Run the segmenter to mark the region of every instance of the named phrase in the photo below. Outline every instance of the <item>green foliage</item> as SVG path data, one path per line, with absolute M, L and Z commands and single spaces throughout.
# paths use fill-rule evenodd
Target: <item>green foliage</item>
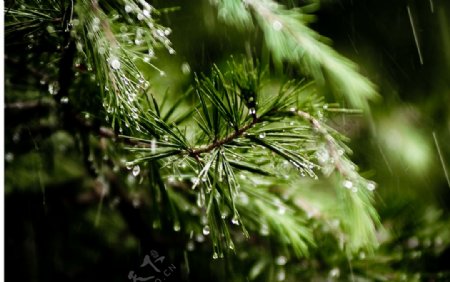
M 134 255 L 156 247 L 180 267 L 178 279 L 196 280 L 197 276 L 214 281 L 334 280 L 340 276 L 344 279 L 376 280 L 399 279 L 406 270 L 394 268 L 402 259 L 399 253 L 388 253 L 403 232 L 382 223 L 375 207 L 375 185 L 372 172 L 365 172 L 354 163 L 345 120 L 358 121 L 361 113 L 370 114 L 369 102 L 377 97 L 374 85 L 357 71 L 357 66 L 326 44 L 326 40 L 310 27 L 317 4 L 292 8 L 271 0 L 226 0 L 209 1 L 218 20 L 238 28 L 242 34 L 256 31 L 262 35 L 267 49 L 257 50 L 258 36 L 247 38 L 245 43 L 232 42 L 240 48 L 195 60 L 185 54 L 177 55 L 184 48 L 168 40 L 179 14 L 174 13 L 187 7 L 163 7 L 155 2 L 155 7 L 142 0 L 98 1 L 15 1 L 6 12 L 7 66 L 10 71 L 6 74 L 7 103 L 6 110 L 11 122 L 5 132 L 12 137 L 5 146 L 19 156 L 7 155 L 6 190 L 8 195 L 29 190 L 43 195 L 45 209 L 47 191 L 80 209 L 90 232 L 104 234 L 107 245 L 117 244 Z M 380 127 L 379 144 L 390 149 L 389 154 L 399 150 L 402 158 L 396 165 L 407 161 L 417 174 L 427 167 L 428 147 L 412 153 L 424 143 L 411 125 L 395 136 L 395 125 L 385 120 Z M 415 233 L 422 241 L 431 240 L 432 234 L 445 231 L 447 224 L 443 224 Z M 171 68 L 185 59 L 181 69 L 187 81 L 184 85 Z M 431 214 L 416 226 L 417 230 L 430 222 L 438 222 L 439 212 Z M 66 185 L 70 195 L 53 192 Z M 329 101 L 327 89 L 336 94 L 337 101 Z M 192 38 L 179 32 L 183 45 Z M 268 49 L 273 61 L 265 61 L 264 54 Z M 194 69 L 194 64 L 206 65 L 206 69 Z M 194 42 L 195 52 L 205 47 Z M 406 207 L 399 204 L 393 213 Z M 118 273 L 121 282 L 127 273 Z M 94 261 L 97 255 L 86 251 Z M 342 108 L 347 101 L 352 108 Z M 191 65 L 195 73 L 190 76 Z
M 318 83 L 331 86 L 332 92 L 339 95 L 344 95 L 353 107 L 368 109 L 367 101 L 378 97 L 372 83 L 356 71 L 356 65 L 339 54 L 330 47 L 322 42 L 323 40 L 319 34 L 306 25 L 313 19 L 307 12 L 316 9 L 315 5 L 289 10 L 272 0 L 259 1 L 250 0 L 245 1 L 247 8 L 243 7 L 242 1 L 218 1 L 219 15 L 227 22 L 242 27 L 250 27 L 251 11 L 264 34 L 267 46 L 277 64 L 287 61 L 293 64 L 298 64 L 302 72 L 313 77 Z

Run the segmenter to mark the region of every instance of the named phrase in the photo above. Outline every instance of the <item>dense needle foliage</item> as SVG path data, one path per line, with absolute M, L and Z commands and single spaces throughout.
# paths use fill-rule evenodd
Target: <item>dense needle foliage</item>
M 397 265 L 403 258 L 388 249 L 402 240 L 414 250 L 417 237 L 403 238 L 381 221 L 375 206 L 376 186 L 373 171 L 363 171 L 355 162 L 348 134 L 366 125 L 369 138 L 380 144 L 392 142 L 376 132 L 389 123 L 375 126 L 370 103 L 379 99 L 375 85 L 360 72 L 356 64 L 335 50 L 328 40 L 311 27 L 320 1 L 226 0 L 198 1 L 197 5 L 163 3 L 140 0 L 99 1 L 93 0 L 33 0 L 29 1 L 6 1 L 5 15 L 6 157 L 7 240 L 12 243 L 7 251 L 7 278 L 12 279 L 19 260 L 28 262 L 20 278 L 32 281 L 116 281 L 133 280 L 132 269 L 139 269 L 145 256 L 157 252 L 165 257 L 163 262 L 175 266 L 166 273 L 153 272 L 154 278 L 178 281 L 248 281 L 407 280 L 420 279 L 421 275 Z M 445 232 L 447 224 L 436 209 L 426 215 L 436 229 L 428 234 Z M 205 23 L 199 31 L 183 33 L 183 18 Z M 448 241 L 442 233 L 435 256 L 445 252 Z M 30 221 L 22 226 L 13 220 L 16 216 Z M 449 274 L 437 268 L 438 278 Z M 32 214 L 17 211 L 28 206 Z M 23 234 L 15 238 L 7 229 Z M 410 148 L 416 151 L 417 142 L 410 142 Z M 434 134 L 435 143 L 440 151 L 439 139 Z

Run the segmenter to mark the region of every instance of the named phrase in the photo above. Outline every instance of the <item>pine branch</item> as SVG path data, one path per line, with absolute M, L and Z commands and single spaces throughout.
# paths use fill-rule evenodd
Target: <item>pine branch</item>
M 251 21 L 250 10 L 254 14 L 260 27 L 264 33 L 267 46 L 278 64 L 284 61 L 299 65 L 302 71 L 311 76 L 322 85 L 331 85 L 333 89 L 338 89 L 335 94 L 343 93 L 352 106 L 368 111 L 368 101 L 377 98 L 376 90 L 371 82 L 356 71 L 356 65 L 339 54 L 321 41 L 321 37 L 306 25 L 311 18 L 300 9 L 289 10 L 272 0 L 231 0 L 234 4 L 227 4 L 223 0 L 217 2 L 222 19 L 229 23 L 242 27 L 244 17 L 246 23 Z M 247 5 L 239 4 L 243 2 Z
M 208 145 L 197 148 L 189 149 L 189 155 L 190 155 L 196 158 L 201 154 L 203 153 L 207 153 L 213 150 L 229 143 L 240 137 L 245 134 L 248 130 L 260 121 L 261 120 L 256 117 L 254 118 L 253 118 L 252 122 L 240 128 L 233 133 L 220 140 L 216 140 L 215 142 Z

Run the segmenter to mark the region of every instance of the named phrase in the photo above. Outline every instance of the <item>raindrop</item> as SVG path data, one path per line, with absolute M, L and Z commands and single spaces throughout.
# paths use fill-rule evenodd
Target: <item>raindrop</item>
M 139 38 L 136 38 L 134 41 L 135 45 L 141 45 L 143 42 L 144 41 Z
M 172 30 L 170 28 L 166 28 L 164 31 L 164 34 L 167 36 L 171 34 Z
M 272 27 L 275 29 L 273 30 L 280 31 L 282 29 L 283 25 L 280 21 L 277 20 L 273 22 Z
M 232 224 L 237 225 L 239 225 L 239 219 L 237 215 L 235 214 L 232 219 L 232 221 L 231 219 Z
M 332 269 L 331 269 L 329 273 L 329 276 L 332 277 L 339 277 L 340 275 L 340 269 L 336 267 Z
M 284 205 L 280 205 L 278 208 L 278 213 L 281 214 L 285 214 L 286 210 L 286 207 Z
M 151 152 L 154 153 L 156 152 L 157 144 L 156 145 L 156 140 L 154 137 L 151 141 Z
M 266 133 L 264 132 L 263 132 L 259 134 L 259 138 L 264 139 L 266 137 Z
M 9 152 L 5 154 L 5 158 L 6 162 L 12 162 L 14 159 L 14 154 L 10 152 Z
M 276 264 L 279 265 L 285 265 L 287 262 L 287 258 L 284 256 L 278 256 L 275 261 Z
M 417 237 L 412 237 L 408 239 L 407 244 L 408 248 L 412 249 L 418 247 L 419 245 L 419 241 Z
M 135 198 L 132 200 L 132 204 L 134 208 L 138 208 L 140 205 L 140 200 L 139 198 Z
M 98 49 L 98 53 L 102 55 L 106 53 L 106 49 L 103 47 L 99 47 Z
M 201 234 L 196 234 L 196 236 L 195 240 L 198 242 L 200 242 L 200 243 L 205 241 L 205 237 Z
M 261 225 L 260 234 L 263 236 L 268 236 L 269 234 L 269 229 L 267 224 L 263 224 Z
M 366 258 L 366 254 L 364 252 L 360 252 L 359 257 L 361 259 L 365 259 Z
M 280 270 L 277 274 L 277 281 L 284 281 L 286 277 L 286 274 L 284 269 L 280 269 Z
M 137 15 L 137 19 L 141 21 L 144 19 L 144 14 L 140 13 Z
M 150 11 L 146 9 L 143 10 L 143 15 L 148 18 L 150 17 Z
M 296 108 L 294 107 L 292 107 L 288 110 L 291 112 L 295 112 L 296 110 Z
M 193 241 L 191 239 L 189 242 L 188 240 L 187 246 L 187 250 L 189 251 L 193 251 L 195 249 L 195 245 Z
M 343 186 L 348 189 L 351 189 L 353 187 L 353 183 L 351 182 L 352 181 L 346 180 L 343 182 Z
M 140 167 L 139 165 L 135 165 L 133 168 L 132 172 L 133 176 L 138 176 L 140 172 Z
M 249 198 L 247 194 L 246 193 L 242 193 L 241 191 L 240 196 L 240 200 L 242 204 L 247 205 L 249 202 Z
M 180 231 L 181 227 L 180 228 L 180 223 L 179 222 L 175 222 L 173 226 L 173 230 L 176 232 Z
M 69 98 L 65 96 L 61 98 L 60 101 L 62 104 L 67 104 L 69 102 Z
M 191 71 L 190 66 L 187 62 L 183 63 L 181 66 L 181 70 L 184 75 L 186 75 L 190 74 Z
M 255 115 L 256 113 L 256 109 L 254 108 L 250 108 L 249 111 L 250 116 L 251 115 Z
M 206 224 L 203 228 L 202 232 L 204 236 L 205 235 L 206 236 L 210 234 L 210 227 L 207 225 Z
M 59 83 L 57 82 L 52 82 L 54 83 L 49 83 L 48 88 L 49 93 L 52 95 L 56 95 L 59 91 Z
M 161 37 L 164 37 L 164 32 L 162 30 L 158 29 L 157 28 L 156 33 L 157 35 Z
M 367 185 L 367 189 L 370 191 L 374 191 L 376 188 L 376 184 L 373 182 L 369 182 Z
M 118 58 L 114 57 L 110 59 L 110 63 L 111 69 L 112 67 L 115 71 L 116 70 L 120 69 L 121 65 L 120 60 L 119 62 Z
M 218 259 L 218 255 L 217 252 L 214 252 L 212 258 L 214 259 Z
M 174 54 L 177 52 L 172 48 L 170 46 L 168 49 L 169 54 L 173 55 Z
M 165 76 L 167 74 L 163 71 L 160 71 L 160 76 Z
M 49 25 L 49 27 L 48 25 L 46 29 L 47 31 L 47 32 L 51 34 L 55 32 L 55 28 L 51 25 Z

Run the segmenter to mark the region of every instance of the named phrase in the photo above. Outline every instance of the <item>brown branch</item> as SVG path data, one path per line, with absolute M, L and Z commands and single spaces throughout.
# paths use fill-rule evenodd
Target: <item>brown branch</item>
M 240 128 L 231 134 L 222 139 L 217 140 L 209 145 L 203 147 L 195 148 L 189 151 L 189 155 L 193 157 L 197 158 L 200 154 L 209 152 L 221 146 L 231 142 L 235 139 L 239 137 L 243 134 L 249 129 L 253 126 L 260 121 L 260 119 L 256 117 L 252 120 L 252 122 Z

